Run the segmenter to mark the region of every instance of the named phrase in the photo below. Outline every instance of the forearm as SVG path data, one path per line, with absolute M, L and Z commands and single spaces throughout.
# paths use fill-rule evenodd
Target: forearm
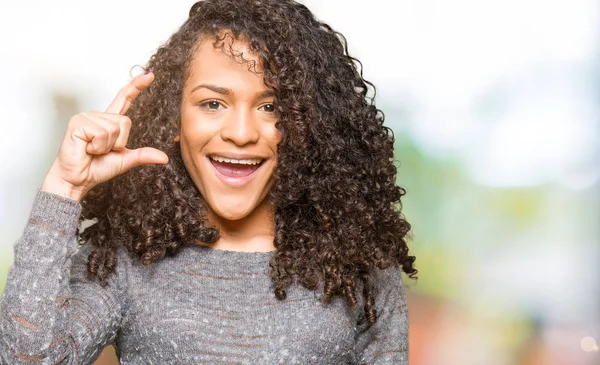
M 70 259 L 76 248 L 75 236 L 81 208 L 77 202 L 41 192 L 38 192 L 28 221 L 22 237 L 15 244 L 15 261 L 9 272 L 7 283 L 2 298 L 2 311 L 0 315 L 0 334 L 1 358 L 7 363 L 14 364 L 47 361 L 46 357 L 52 347 L 64 347 L 67 340 L 58 328 L 63 314 L 59 309 L 62 304 L 60 296 L 69 295 L 69 272 L 71 265 Z

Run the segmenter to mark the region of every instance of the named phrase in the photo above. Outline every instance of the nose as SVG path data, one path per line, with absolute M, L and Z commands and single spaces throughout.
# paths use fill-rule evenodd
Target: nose
M 243 146 L 248 144 L 257 143 L 260 137 L 260 133 L 256 118 L 253 112 L 244 108 L 238 108 L 234 113 L 230 113 L 221 130 L 221 138 L 225 141 L 230 141 L 239 146 Z

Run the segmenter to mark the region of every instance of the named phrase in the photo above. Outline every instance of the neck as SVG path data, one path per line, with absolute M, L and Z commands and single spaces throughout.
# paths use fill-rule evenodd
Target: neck
M 274 209 L 268 199 L 264 199 L 262 203 L 252 212 L 247 216 L 241 219 L 233 221 L 222 218 L 210 210 L 208 216 L 208 221 L 219 230 L 220 234 L 219 239 L 215 243 L 210 245 L 212 248 L 233 251 L 263 252 L 276 250 L 273 244 L 274 236 Z

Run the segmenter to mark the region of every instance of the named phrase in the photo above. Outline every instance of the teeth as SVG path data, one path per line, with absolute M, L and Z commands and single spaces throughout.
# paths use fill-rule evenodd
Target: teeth
M 235 159 L 231 159 L 218 156 L 211 156 L 210 158 L 218 162 L 222 162 L 235 164 L 256 165 L 261 163 L 263 159 L 241 159 L 239 160 Z

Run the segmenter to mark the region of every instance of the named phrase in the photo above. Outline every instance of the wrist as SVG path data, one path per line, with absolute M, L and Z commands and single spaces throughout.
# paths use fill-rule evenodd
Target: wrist
M 40 189 L 41 191 L 50 193 L 79 202 L 82 200 L 86 192 L 82 187 L 78 187 L 65 181 L 62 179 L 55 176 L 51 173 L 49 173 L 44 180 Z

